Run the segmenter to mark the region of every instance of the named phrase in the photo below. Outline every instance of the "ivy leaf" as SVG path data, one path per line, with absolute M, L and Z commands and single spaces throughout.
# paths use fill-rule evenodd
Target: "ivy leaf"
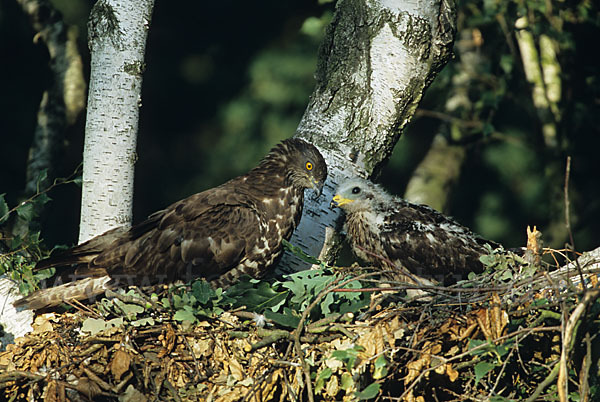
M 379 392 L 380 388 L 380 384 L 378 383 L 372 383 L 360 392 L 355 392 L 355 395 L 358 400 L 367 400 L 376 397 Z
M 328 315 L 332 313 L 330 307 L 334 302 L 334 294 L 333 292 L 329 292 L 322 300 L 320 304 L 321 310 L 324 315 Z
M 485 376 L 492 370 L 495 368 L 495 365 L 486 361 L 481 361 L 475 365 L 474 370 L 475 375 L 476 379 L 476 384 Z
M 471 339 L 469 340 L 468 349 L 470 350 L 470 354 L 475 355 L 479 355 L 488 352 L 492 347 L 492 345 L 489 345 L 488 340 L 483 340 Z M 471 350 L 483 344 L 488 344 L 488 348 L 480 348 L 476 350 L 473 351 Z
M 342 350 L 336 350 L 332 352 L 331 356 L 341 361 L 346 363 L 346 366 L 349 371 L 353 370 L 359 352 L 364 351 L 364 347 L 358 345 L 353 346 L 355 347 Z
M 282 244 L 286 250 L 290 251 L 293 254 L 305 262 L 312 264 L 320 265 L 322 268 L 326 265 L 316 258 L 307 254 L 299 247 L 293 245 L 284 239 L 283 238 Z
M 285 301 L 289 293 L 288 291 L 276 291 L 275 285 L 271 286 L 268 282 L 252 280 L 235 286 L 228 289 L 226 293 L 227 297 L 240 301 L 234 305 L 244 305 L 248 310 L 261 313 L 268 309 L 275 311 L 279 310 Z
M 83 323 L 81 329 L 82 332 L 86 332 L 91 334 L 89 335 L 94 335 L 106 329 L 106 324 L 105 320 L 101 319 L 91 318 L 87 318 Z
M 341 388 L 345 391 L 354 386 L 354 380 L 351 374 L 347 372 L 344 372 L 341 377 Z
M 204 280 L 195 280 L 192 286 L 192 291 L 195 298 L 200 304 L 206 304 L 209 300 L 213 299 L 216 295 L 210 284 Z
M 292 310 L 288 308 L 284 308 L 284 314 L 274 312 L 271 310 L 265 310 L 264 315 L 266 318 L 271 320 L 275 322 L 280 325 L 291 328 L 297 328 L 301 318 L 294 314 Z
M 193 312 L 187 309 L 181 309 L 183 310 L 179 310 L 173 315 L 173 319 L 184 322 L 193 323 L 197 320 L 197 319 Z M 184 306 L 187 307 L 189 306 Z
M 36 215 L 34 208 L 32 203 L 26 203 L 17 207 L 16 211 L 19 217 L 23 219 L 28 222 L 32 220 Z

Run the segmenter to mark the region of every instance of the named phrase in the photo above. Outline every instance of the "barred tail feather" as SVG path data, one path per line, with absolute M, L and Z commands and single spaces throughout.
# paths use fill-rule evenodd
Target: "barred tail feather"
M 108 287 L 107 284 L 111 278 L 107 275 L 97 278 L 87 278 L 46 289 L 40 289 L 29 295 L 14 302 L 14 307 L 34 310 L 58 306 L 66 301 L 73 300 L 78 300 L 91 299 L 105 292 Z

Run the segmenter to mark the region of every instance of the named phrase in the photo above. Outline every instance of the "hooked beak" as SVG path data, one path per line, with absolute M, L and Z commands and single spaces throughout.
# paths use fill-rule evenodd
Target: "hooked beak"
M 311 181 L 311 186 L 315 194 L 314 198 L 316 199 L 317 198 L 321 196 L 324 183 L 312 178 Z
M 335 195 L 332 200 L 331 204 L 329 204 L 333 207 L 340 207 L 346 204 L 353 202 L 354 200 L 349 199 L 341 197 L 340 195 Z

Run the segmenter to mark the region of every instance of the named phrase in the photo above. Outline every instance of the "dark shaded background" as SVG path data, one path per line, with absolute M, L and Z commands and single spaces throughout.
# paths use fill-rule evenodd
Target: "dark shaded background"
M 478 50 L 485 61 L 468 92 L 476 111 L 456 117 L 483 120 L 502 136 L 475 134 L 475 141 L 465 141 L 468 155 L 447 212 L 478 232 L 511 247 L 525 244 L 525 225 L 536 224 L 552 247 L 561 247 L 567 239 L 562 196 L 566 155 L 572 155 L 571 198 L 576 249 L 585 250 L 600 246 L 600 89 L 596 43 L 600 35 L 597 6 L 588 2 L 562 4 L 561 10 L 541 10 L 543 2 L 528 4 L 529 10 L 517 2 L 486 3 L 462 0 L 459 9 L 459 29 L 477 29 L 485 40 Z M 147 46 L 147 69 L 144 77 L 135 188 L 134 215 L 136 221 L 176 200 L 218 184 L 249 169 L 279 140 L 293 135 L 313 88 L 317 49 L 334 6 L 306 0 L 253 2 L 228 0 L 217 2 L 171 2 L 158 0 L 156 4 Z M 36 121 L 36 114 L 44 87 L 48 84 L 47 53 L 44 44 L 33 44 L 33 28 L 15 0 L 0 0 L 0 189 L 11 207 L 19 202 L 24 186 L 27 155 Z M 560 45 L 563 91 L 558 147 L 550 150 L 543 146 L 541 128 L 519 60 L 510 50 L 509 41 L 497 22 L 499 13 L 509 18 L 527 12 L 533 19 L 535 34 L 550 33 Z M 393 156 L 381 175 L 381 182 L 393 193 L 402 194 L 414 169 L 423 158 L 435 133 L 451 136 L 451 126 L 440 119 L 415 118 L 398 143 Z M 49 212 L 42 225 L 42 235 L 48 246 L 76 242 L 79 218 L 79 189 L 71 184 L 52 190 Z M 79 26 L 80 44 L 87 79 L 89 67 L 85 25 L 93 2 L 78 0 L 55 0 L 67 23 Z M 458 58 L 446 67 L 428 91 L 420 108 L 441 111 L 453 87 L 453 77 L 461 73 Z M 56 167 L 59 176 L 68 176 L 82 160 L 84 114 L 67 133 L 61 165 Z M 555 13 L 563 18 L 560 31 L 549 22 Z

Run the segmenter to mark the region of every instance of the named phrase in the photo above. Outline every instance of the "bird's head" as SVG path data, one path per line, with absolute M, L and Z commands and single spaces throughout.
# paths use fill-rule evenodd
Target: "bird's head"
M 389 197 L 379 186 L 367 180 L 359 178 L 352 178 L 344 180 L 339 184 L 331 203 L 332 207 L 339 207 L 350 213 L 373 210 L 373 204 L 379 200 L 384 201 L 383 198 Z
M 309 188 L 313 189 L 320 196 L 327 174 L 327 166 L 325 161 L 321 154 L 315 146 L 301 139 L 293 138 L 283 141 L 281 145 L 287 148 L 287 176 L 293 186 L 304 189 Z

